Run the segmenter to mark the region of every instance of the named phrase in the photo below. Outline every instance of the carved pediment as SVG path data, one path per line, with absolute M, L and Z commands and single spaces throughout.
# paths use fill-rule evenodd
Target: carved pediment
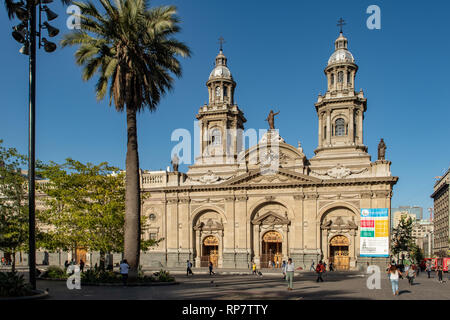
M 229 185 L 234 185 L 249 184 L 247 185 L 261 184 L 265 185 L 270 184 L 299 184 L 320 183 L 321 181 L 320 179 L 299 173 L 289 170 L 280 168 L 278 171 L 272 174 L 264 174 L 259 170 L 253 170 L 246 173 L 242 175 L 229 180 L 224 184 Z
M 290 220 L 286 217 L 284 217 L 276 213 L 271 211 L 264 214 L 257 218 L 255 218 L 252 222 L 252 224 L 259 225 L 288 225 L 290 224 Z
M 337 164 L 336 166 L 332 168 L 325 171 L 312 171 L 312 174 L 319 176 L 325 176 L 336 179 L 343 179 L 350 176 L 355 175 L 357 175 L 365 172 L 368 171 L 368 168 L 363 168 L 359 170 L 352 170 L 340 164 Z
M 354 230 L 358 229 L 358 227 L 353 218 L 353 216 L 351 220 L 345 222 L 343 218 L 339 216 L 338 218 L 327 220 L 326 218 L 323 222 L 321 226 L 321 229 L 334 230 Z
M 206 222 L 200 221 L 197 224 L 194 228 L 194 230 L 199 231 L 215 231 L 224 230 L 224 229 L 222 221 L 213 221 L 212 219 L 208 219 Z

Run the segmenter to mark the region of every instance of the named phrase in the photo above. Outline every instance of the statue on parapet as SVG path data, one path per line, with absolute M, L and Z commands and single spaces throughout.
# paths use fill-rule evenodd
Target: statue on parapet
M 386 150 L 387 148 L 385 143 L 382 137 L 381 140 L 378 146 L 378 160 L 385 160 L 385 156 Z
M 274 119 L 275 121 L 275 116 L 279 114 L 281 112 L 274 113 L 273 110 L 270 110 L 270 112 L 266 120 L 269 124 L 270 130 L 275 130 L 275 126 Z
M 172 158 L 171 162 L 173 169 L 174 172 L 178 172 L 179 163 L 179 159 L 177 155 L 178 154 L 174 154 Z

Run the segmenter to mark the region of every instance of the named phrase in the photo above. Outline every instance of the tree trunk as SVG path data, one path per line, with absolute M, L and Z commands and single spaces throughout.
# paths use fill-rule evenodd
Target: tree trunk
M 126 182 L 125 205 L 124 245 L 124 256 L 130 266 L 129 273 L 129 280 L 132 281 L 137 278 L 138 272 L 140 253 L 140 213 L 141 209 L 140 196 L 140 186 L 139 163 L 137 137 L 136 112 L 127 106 L 127 144 L 126 167 Z
M 101 271 L 105 271 L 105 253 L 101 251 L 100 252 L 100 262 L 99 267 Z
M 15 257 L 16 252 L 14 251 L 13 251 L 11 257 L 12 255 L 12 272 L 15 272 L 16 268 L 16 255 Z

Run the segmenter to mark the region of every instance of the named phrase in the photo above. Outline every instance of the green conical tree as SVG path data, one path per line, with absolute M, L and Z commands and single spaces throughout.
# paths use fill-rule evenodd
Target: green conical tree
M 96 89 L 97 100 L 103 100 L 107 94 L 109 85 L 109 103 L 114 105 L 118 112 L 126 111 L 127 127 L 126 186 L 125 206 L 124 255 L 130 266 L 130 279 L 136 278 L 139 265 L 140 249 L 140 197 L 139 166 L 136 113 L 147 109 L 154 112 L 163 95 L 172 88 L 174 80 L 172 74 L 178 77 L 183 73 L 177 57 L 190 57 L 190 49 L 184 44 L 173 37 L 180 31 L 179 22 L 175 6 L 163 6 L 151 8 L 147 0 L 115 0 L 113 5 L 110 0 L 99 0 L 104 14 L 100 12 L 92 2 L 73 2 L 81 8 L 81 29 L 66 35 L 60 44 L 64 46 L 80 46 L 75 54 L 77 64 L 84 67 L 82 77 L 86 81 L 98 74 Z

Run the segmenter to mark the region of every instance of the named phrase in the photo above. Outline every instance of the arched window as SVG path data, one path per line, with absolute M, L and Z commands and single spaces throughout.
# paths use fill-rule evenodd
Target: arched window
M 341 70 L 338 74 L 338 81 L 339 83 L 343 83 L 343 80 L 344 74 Z
M 218 129 L 216 128 L 211 131 L 211 139 L 210 141 L 212 145 L 220 145 L 221 143 L 221 131 Z
M 349 70 L 347 73 L 347 83 L 351 84 L 352 82 L 351 76 L 351 72 Z
M 334 74 L 331 74 L 331 85 L 334 85 Z
M 346 133 L 345 120 L 341 118 L 340 118 L 335 121 L 335 136 L 344 136 Z
M 221 93 L 221 88 L 220 87 L 216 87 L 215 92 L 216 96 L 219 97 L 220 97 Z
M 224 97 L 227 97 L 228 95 L 228 88 L 226 87 L 224 87 Z

